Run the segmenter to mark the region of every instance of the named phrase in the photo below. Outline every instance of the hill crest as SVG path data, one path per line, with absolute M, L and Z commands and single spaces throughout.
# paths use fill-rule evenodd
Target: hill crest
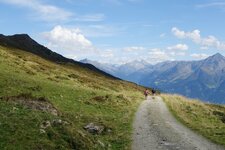
M 18 49 L 29 52 L 48 60 L 58 63 L 69 63 L 81 66 L 85 68 L 87 68 L 91 70 L 102 74 L 109 77 L 116 79 L 119 79 L 115 77 L 95 67 L 94 65 L 90 64 L 86 64 L 76 61 L 72 59 L 67 58 L 55 52 L 40 44 L 34 40 L 27 34 L 18 34 L 6 36 L 2 34 L 0 34 L 0 45 L 7 47 L 15 48 Z

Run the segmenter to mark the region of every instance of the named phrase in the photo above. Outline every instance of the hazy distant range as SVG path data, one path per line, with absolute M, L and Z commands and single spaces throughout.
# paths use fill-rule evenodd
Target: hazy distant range
M 138 84 L 159 89 L 164 92 L 172 93 L 176 93 L 192 98 L 196 98 L 206 102 L 215 103 L 225 104 L 225 57 L 218 53 L 203 60 L 197 61 L 168 61 L 152 65 L 143 60 L 139 61 L 134 61 L 121 65 L 106 64 L 93 61 L 86 59 L 80 61 L 83 63 L 89 63 L 106 72 L 122 79 L 134 82 Z

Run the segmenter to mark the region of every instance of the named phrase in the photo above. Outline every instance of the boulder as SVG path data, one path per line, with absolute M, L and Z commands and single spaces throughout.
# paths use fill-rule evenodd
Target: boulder
M 95 125 L 94 123 L 91 123 L 87 124 L 85 127 L 84 125 L 84 129 L 88 132 L 92 134 L 100 134 L 104 131 L 105 127 L 101 125 Z
M 66 121 L 64 121 L 60 119 L 55 119 L 52 121 L 52 125 L 55 126 L 65 125 L 69 125 L 70 123 Z
M 52 124 L 55 126 L 64 124 L 62 123 L 64 122 L 60 119 L 54 119 L 52 122 Z

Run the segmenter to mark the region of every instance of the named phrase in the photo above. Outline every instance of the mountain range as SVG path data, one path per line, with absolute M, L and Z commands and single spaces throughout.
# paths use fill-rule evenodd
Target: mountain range
M 20 34 L 11 36 L 7 36 L 0 34 L 0 45 L 2 46 L 20 49 L 30 52 L 44 58 L 60 64 L 64 64 L 64 63 L 76 65 L 84 67 L 105 75 L 112 78 L 118 78 L 134 82 L 140 85 L 156 88 L 164 92 L 181 94 L 188 97 L 201 99 L 201 100 L 214 103 L 220 103 L 224 104 L 225 102 L 225 57 L 218 53 L 203 60 L 195 61 L 170 61 L 159 63 L 155 65 L 150 64 L 143 60 L 136 60 L 125 64 L 119 65 L 110 64 L 104 63 L 100 63 L 96 61 L 92 61 L 87 59 L 81 60 L 80 62 L 70 59 L 64 57 L 39 44 L 31 38 L 26 34 Z
M 91 64 L 102 70 L 119 78 L 124 79 L 128 81 L 135 82 L 135 83 L 139 83 L 140 78 L 140 74 L 144 74 L 147 73 L 146 67 L 148 69 L 152 67 L 152 65 L 147 62 L 143 60 L 137 60 L 120 65 L 111 64 L 107 63 L 102 63 L 95 61 L 93 61 L 88 59 L 84 59 L 79 61 L 86 64 Z
M 225 102 L 225 57 L 218 53 L 214 55 L 202 60 L 196 61 L 168 61 L 159 63 L 155 65 L 151 65 L 145 61 L 134 61 L 121 65 L 117 65 L 103 64 L 93 61 L 86 60 L 82 60 L 81 62 L 93 64 L 98 68 L 103 70 L 115 76 L 125 80 L 131 81 L 144 86 L 153 87 L 158 89 L 164 92 L 181 94 L 188 97 L 192 98 L 196 98 L 207 102 L 214 103 L 220 103 L 224 104 Z

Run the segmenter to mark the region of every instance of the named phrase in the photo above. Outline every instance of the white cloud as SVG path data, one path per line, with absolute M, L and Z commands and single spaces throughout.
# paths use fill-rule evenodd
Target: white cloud
M 131 47 L 126 47 L 122 49 L 125 51 L 130 52 L 134 52 L 144 50 L 146 49 L 143 47 L 133 46 Z
M 217 48 L 221 50 L 225 50 L 225 43 L 219 42 L 217 44 Z
M 95 49 L 91 42 L 81 33 L 80 29 L 76 28 L 72 29 L 65 28 L 60 26 L 55 26 L 51 31 L 43 33 L 44 38 L 46 39 L 48 43 L 47 44 L 48 47 L 53 49 L 57 51 L 57 52 L 64 53 L 71 55 L 71 53 L 75 53 L 77 55 L 81 54 L 79 53 L 93 52 Z
M 72 59 L 77 60 L 77 55 L 73 54 L 65 54 L 67 55 L 63 55 L 66 57 Z
M 106 50 L 101 52 L 100 56 L 107 59 L 114 57 L 114 55 L 113 50 L 108 49 Z
M 190 39 L 195 43 L 201 45 L 201 47 L 213 47 L 219 50 L 225 50 L 225 43 L 220 41 L 215 37 L 211 35 L 207 36 L 209 37 L 202 38 L 200 34 L 200 31 L 197 29 L 190 32 L 186 32 L 179 29 L 175 27 L 173 27 L 171 31 L 172 31 L 172 32 L 177 38 L 184 39 Z
M 185 32 L 178 29 L 179 28 L 173 27 L 172 30 L 171 30 L 174 35 L 179 38 L 185 38 Z
M 172 60 L 174 59 L 170 56 L 169 55 L 169 54 L 160 49 L 156 48 L 152 49 L 148 52 L 147 58 L 145 60 L 154 64 L 155 63 L 156 63 L 168 60 Z
M 65 21 L 69 19 L 73 14 L 70 12 L 55 6 L 41 3 L 39 0 L 0 0 L 0 2 L 3 2 L 8 4 L 15 5 L 21 7 L 25 7 L 30 9 L 34 11 L 35 13 L 35 17 L 41 19 L 45 21 L 51 22 L 52 21 Z
M 208 55 L 203 53 L 201 54 L 194 53 L 190 55 L 192 57 L 196 59 L 204 59 L 210 56 Z
M 100 13 L 96 14 L 91 14 L 81 15 L 75 14 L 71 12 L 56 6 L 47 4 L 42 2 L 41 0 L 0 0 L 0 2 L 7 3 L 5 4 L 15 5 L 15 6 L 27 8 L 34 12 L 32 14 L 32 19 L 36 19 L 48 22 L 59 23 L 57 22 L 80 21 L 84 21 L 93 22 L 100 21 L 104 20 L 105 16 L 105 15 Z
M 202 41 L 202 43 L 201 44 L 206 47 L 215 47 L 219 50 L 225 50 L 225 43 L 218 40 L 216 37 L 212 36 L 208 36 L 207 38 L 203 38 Z
M 45 45 L 56 52 L 61 54 L 67 57 L 72 59 L 79 60 L 87 58 L 92 60 L 96 60 L 100 62 L 107 62 L 111 63 L 115 61 L 114 58 L 116 53 L 118 52 L 113 49 L 106 48 L 102 49 L 96 48 L 90 40 L 86 38 L 86 37 L 83 33 L 79 28 L 70 28 L 59 26 L 55 26 L 53 29 L 47 32 L 42 33 L 43 38 L 44 38 L 47 43 Z M 118 60 L 122 58 L 118 57 L 117 57 Z
M 184 51 L 188 50 L 188 46 L 185 44 L 178 44 L 176 45 L 167 47 L 168 51 L 169 50 L 175 51 L 173 50 L 178 51 L 176 50 L 180 51 Z
M 191 32 L 186 32 L 182 31 L 175 27 L 173 27 L 172 30 L 171 30 L 174 35 L 178 38 L 183 39 L 188 38 L 192 40 L 196 43 L 200 43 L 201 41 L 200 31 L 199 30 L 195 30 Z

